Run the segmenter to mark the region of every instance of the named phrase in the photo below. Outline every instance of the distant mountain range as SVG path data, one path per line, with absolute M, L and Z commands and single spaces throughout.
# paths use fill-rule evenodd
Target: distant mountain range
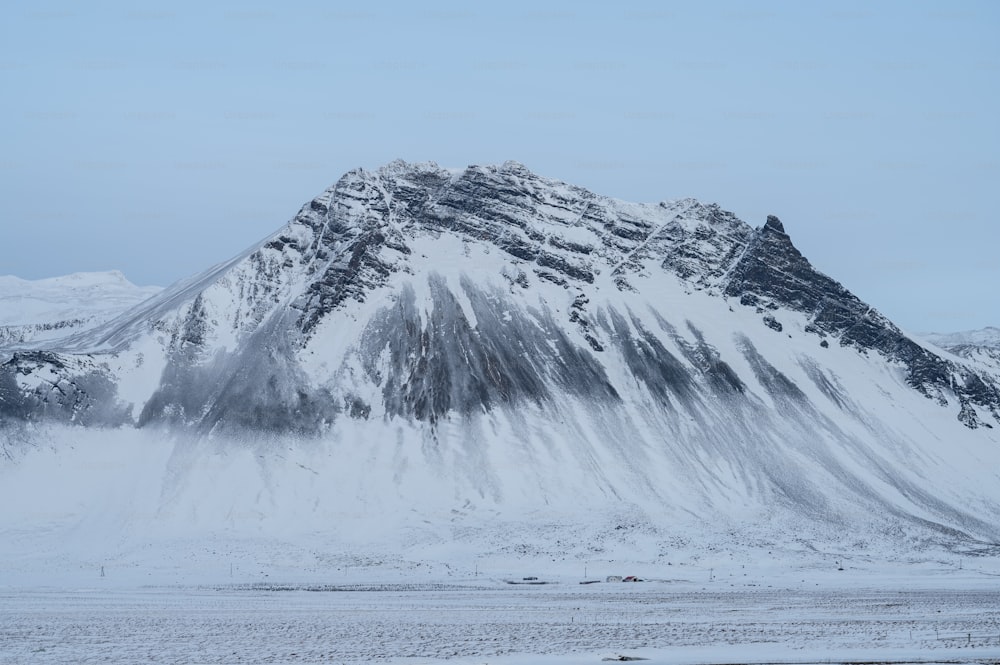
M 0 353 L 4 348 L 47 344 L 55 340 L 106 322 L 159 292 L 160 287 L 138 287 L 130 282 L 118 271 L 80 273 L 38 280 L 25 280 L 12 276 L 0 276 Z
M 922 336 L 938 346 L 959 356 L 976 362 L 985 364 L 1000 372 L 1000 328 L 990 327 L 973 331 L 946 333 L 929 333 Z

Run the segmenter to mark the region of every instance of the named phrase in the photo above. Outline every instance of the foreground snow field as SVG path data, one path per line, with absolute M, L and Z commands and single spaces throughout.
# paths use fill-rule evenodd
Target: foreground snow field
M 956 579 L 961 590 L 869 588 L 829 588 L 823 582 L 782 588 L 730 588 L 718 582 L 701 585 L 683 582 L 606 583 L 583 585 L 568 580 L 542 585 L 510 585 L 501 580 L 477 578 L 449 584 L 235 585 L 211 587 L 112 588 L 100 585 L 71 590 L 0 590 L 0 663 L 139 662 L 204 663 L 437 663 L 597 663 L 622 656 L 644 658 L 649 663 L 977 662 L 996 663 L 1000 657 L 1000 583 L 973 576 Z

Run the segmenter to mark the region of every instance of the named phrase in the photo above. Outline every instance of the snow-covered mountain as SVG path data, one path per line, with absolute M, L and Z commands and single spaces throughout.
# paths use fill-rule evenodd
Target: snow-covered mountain
M 928 333 L 924 335 L 925 338 L 943 348 L 949 349 L 960 346 L 975 346 L 1000 348 L 1000 328 L 989 326 L 982 329 L 969 331 L 946 333 Z
M 979 547 L 1000 541 L 1000 372 L 950 356 L 912 337 L 807 262 L 775 216 L 756 229 L 717 206 L 687 199 L 651 204 L 626 203 L 533 174 L 518 163 L 447 171 L 432 164 L 392 163 L 376 171 L 354 170 L 310 202 L 279 232 L 230 261 L 167 289 L 114 319 L 41 348 L 19 351 L 0 368 L 0 416 L 7 425 L 9 453 L 40 432 L 74 432 L 77 455 L 93 432 L 104 432 L 87 450 L 134 459 L 143 489 L 127 500 L 187 535 L 192 529 L 327 533 L 369 543 L 375 530 L 426 548 L 475 538 L 477 551 L 509 548 L 528 523 L 541 534 L 526 549 L 586 556 L 642 538 L 661 545 L 698 524 L 737 543 L 842 539 L 847 531 L 855 548 L 880 537 L 905 549 L 932 542 Z M 137 454 L 127 441 L 154 441 Z
M 152 286 L 139 287 L 129 282 L 120 271 L 77 273 L 59 277 L 36 280 L 25 280 L 12 276 L 0 276 L 0 349 L 43 346 L 61 338 L 107 321 L 159 292 L 161 288 Z
M 950 333 L 928 333 L 922 336 L 934 344 L 956 355 L 979 363 L 983 363 L 1000 372 L 1000 328 L 990 326 L 979 330 Z

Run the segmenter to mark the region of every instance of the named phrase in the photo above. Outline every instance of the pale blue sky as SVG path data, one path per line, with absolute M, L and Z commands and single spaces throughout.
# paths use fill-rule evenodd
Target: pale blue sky
M 536 172 L 628 200 L 651 202 L 689 196 L 718 203 L 755 226 L 776 213 L 802 252 L 817 266 L 909 330 L 957 330 L 1000 324 L 1000 231 L 995 223 L 1000 195 L 1000 2 L 544 2 L 519 3 L 287 2 L 194 3 L 72 2 L 8 3 L 0 27 L 0 124 L 0 272 L 31 279 L 87 270 L 121 269 L 135 283 L 165 285 L 225 259 L 277 229 L 304 203 L 352 167 L 377 167 L 396 157 L 453 167 L 518 159 Z

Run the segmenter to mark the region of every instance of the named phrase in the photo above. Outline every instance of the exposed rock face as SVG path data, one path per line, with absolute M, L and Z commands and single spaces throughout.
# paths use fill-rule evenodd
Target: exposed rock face
M 51 420 L 89 426 L 118 426 L 130 420 L 129 407 L 117 399 L 117 388 L 107 367 L 89 357 L 66 356 L 40 351 L 20 352 L 6 363 L 0 375 L 0 421 Z
M 788 309 L 806 314 L 811 319 L 807 331 L 837 339 L 841 345 L 856 347 L 861 352 L 876 351 L 889 359 L 901 362 L 906 369 L 908 383 L 923 394 L 945 402 L 945 393 L 954 392 L 962 407 L 960 418 L 966 426 L 976 428 L 983 423 L 971 406 L 980 406 L 992 414 L 994 419 L 1000 418 L 1000 396 L 995 379 L 985 379 L 974 370 L 942 358 L 907 336 L 881 314 L 846 290 L 840 284 L 816 271 L 794 246 L 777 217 L 769 216 L 765 225 L 758 233 L 732 271 L 724 291 L 727 295 L 740 298 L 741 303 L 766 309 Z

